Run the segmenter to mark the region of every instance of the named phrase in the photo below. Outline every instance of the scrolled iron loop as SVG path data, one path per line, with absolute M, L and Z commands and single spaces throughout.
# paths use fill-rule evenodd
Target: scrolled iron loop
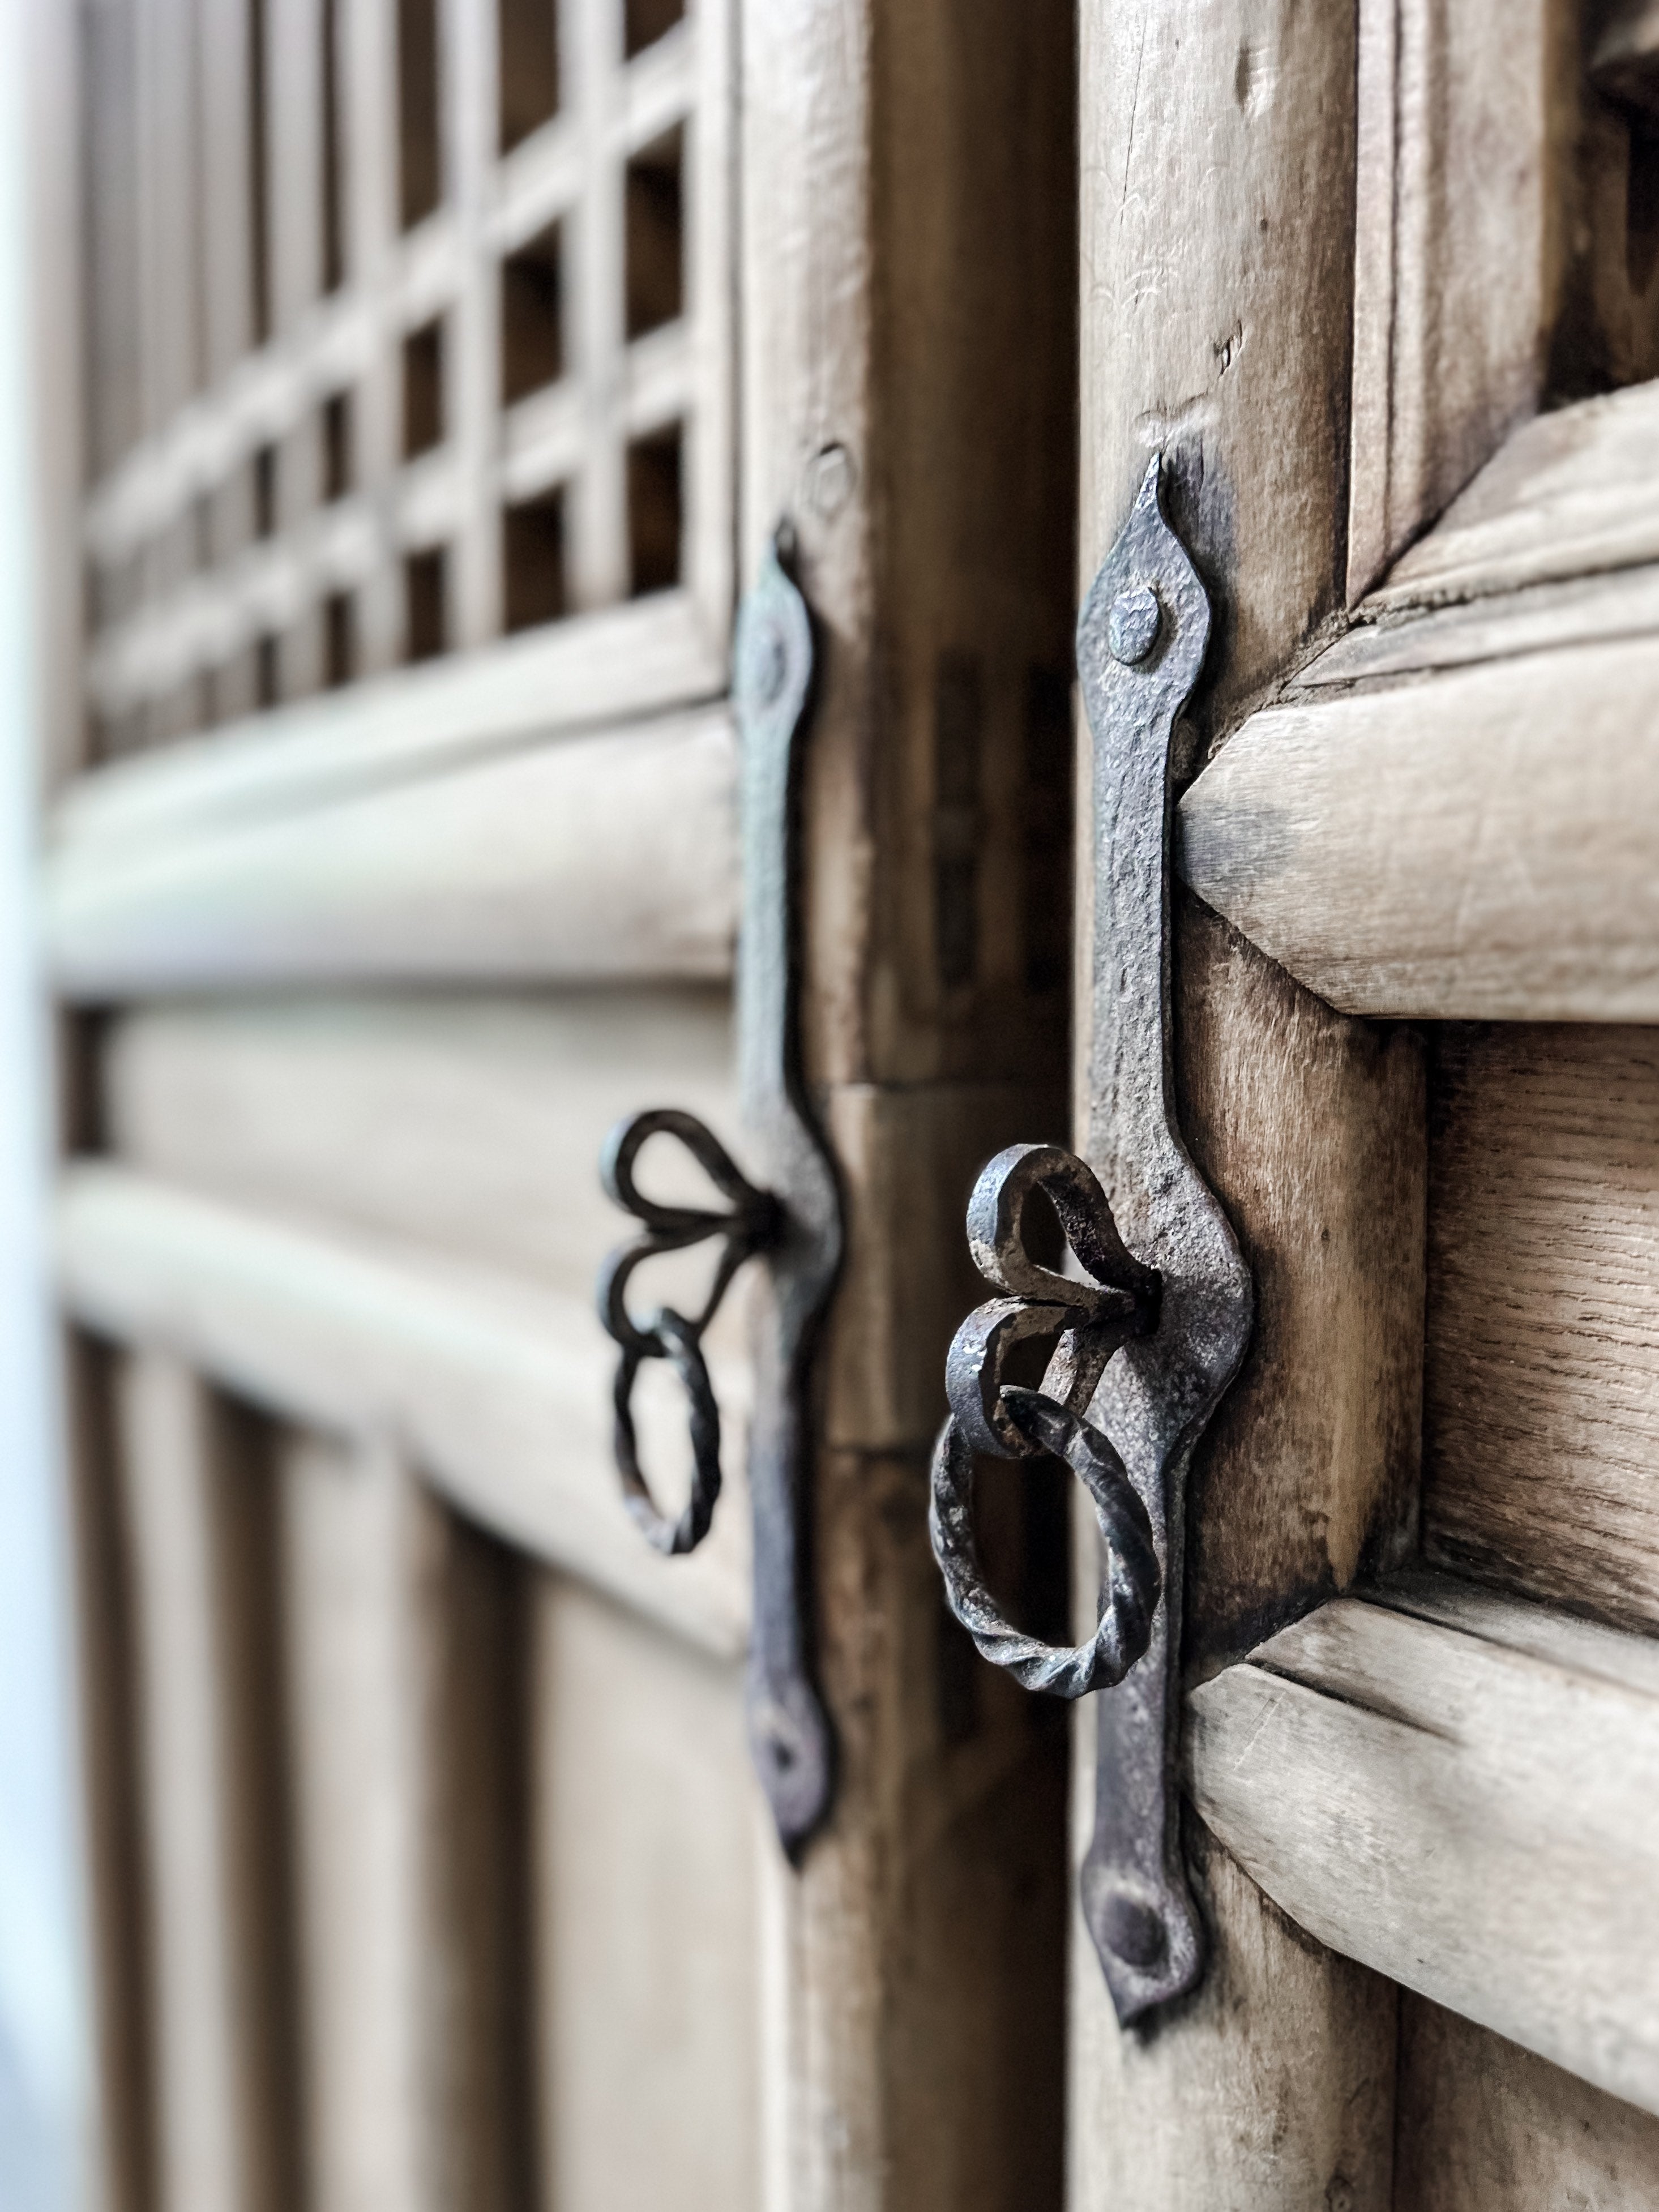
M 1084 1309 L 1097 1318 L 1113 1310 L 1145 1324 L 1152 1319 L 1161 1284 L 1157 1272 L 1135 1260 L 1121 1242 L 1104 1189 L 1085 1162 L 1059 1146 L 1022 1143 L 1007 1147 L 988 1163 L 976 1181 L 967 1210 L 967 1236 L 975 1265 L 986 1279 L 1009 1295 L 1047 1305 Z M 1041 1188 L 1048 1200 L 1073 1252 L 1092 1280 L 1085 1284 L 1060 1274 L 1030 1256 L 1024 1238 L 1024 1210 L 1032 1190 Z
M 643 1224 L 646 1234 L 608 1255 L 599 1274 L 595 1297 L 602 1323 L 622 1349 L 636 1358 L 669 1356 L 654 1328 L 641 1328 L 628 1312 L 626 1295 L 629 1278 L 644 1261 L 720 1236 L 725 1246 L 701 1313 L 689 1324 L 698 1336 L 708 1325 L 736 1270 L 748 1257 L 775 1241 L 781 1217 L 775 1198 L 750 1183 L 714 1134 L 697 1117 L 677 1108 L 638 1112 L 617 1124 L 607 1139 L 601 1158 L 601 1182 L 608 1196 Z M 665 1205 L 639 1192 L 635 1177 L 636 1158 L 646 1142 L 655 1134 L 672 1135 L 687 1149 L 721 1192 L 733 1201 L 729 1211 Z
M 1033 1447 L 1063 1459 L 1089 1490 L 1106 1553 L 1097 1626 L 1091 1640 L 1073 1647 L 1050 1645 L 1015 1629 L 1001 1613 L 986 1583 L 972 1522 L 974 1446 L 954 1414 L 947 1419 L 934 1447 L 928 1528 L 951 1609 L 988 1660 L 1012 1674 L 1025 1688 L 1073 1698 L 1117 1684 L 1147 1650 L 1162 1583 L 1149 1516 L 1114 1446 L 1097 1426 L 1037 1391 L 1008 1386 L 1002 1390 L 1002 1407 Z
M 615 1453 L 628 1511 L 653 1547 L 665 1555 L 678 1556 L 693 1551 L 707 1534 L 721 1488 L 720 1413 L 696 1327 L 671 1309 L 662 1309 L 654 1317 L 651 1336 L 663 1346 L 660 1352 L 624 1346 L 614 1386 Z M 640 1366 L 649 1357 L 663 1357 L 679 1376 L 687 1395 L 694 1468 L 688 1502 L 677 1519 L 670 1520 L 659 1511 L 641 1468 L 630 1400 Z
M 695 1242 L 720 1230 L 755 1234 L 776 1218 L 776 1200 L 751 1185 L 716 1137 L 699 1118 L 682 1109 L 647 1109 L 624 1118 L 611 1129 L 602 1152 L 600 1167 L 601 1185 L 612 1201 L 640 1220 L 653 1235 L 681 1243 Z M 657 1133 L 672 1135 L 684 1146 L 720 1192 L 732 1202 L 730 1212 L 663 1204 L 640 1192 L 634 1177 L 638 1155 L 647 1140 Z

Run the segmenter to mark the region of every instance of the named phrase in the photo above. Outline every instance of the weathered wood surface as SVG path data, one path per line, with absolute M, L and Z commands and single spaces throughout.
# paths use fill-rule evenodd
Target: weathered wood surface
M 441 1509 L 417 1492 L 392 1455 L 299 1434 L 274 1449 L 265 1478 L 278 1490 L 284 1608 L 284 1685 L 291 1749 L 308 2195 L 321 2212 L 394 2202 L 419 2212 L 441 2202 L 445 2112 L 434 2066 L 444 1959 L 428 1828 L 437 1796 L 437 1733 L 430 1720 L 439 1656 L 436 1610 L 444 1532 Z
M 178 838 L 114 850 L 100 838 L 71 842 L 48 872 L 46 939 L 53 977 L 63 994 L 81 1000 L 366 978 L 401 981 L 505 978 L 576 981 L 722 978 L 731 969 L 738 883 L 733 743 L 726 712 L 716 708 L 621 735 L 586 738 L 256 823 L 203 825 Z
M 1648 564 L 1558 583 L 1540 584 L 1378 621 L 1361 621 L 1297 672 L 1285 689 L 1288 696 L 1382 678 L 1503 660 L 1559 647 L 1650 636 L 1659 629 L 1659 565 Z
M 728 1656 L 743 1649 L 747 1620 L 746 1535 L 740 1491 L 695 1559 L 665 1563 L 646 1547 L 620 1504 L 610 1449 L 611 1349 L 589 1304 L 463 1261 L 442 1259 L 389 1238 L 336 1231 L 179 1192 L 118 1167 L 84 1166 L 69 1176 L 59 1206 L 59 1277 L 68 1307 L 89 1327 L 124 1340 L 165 1347 L 277 1415 L 368 1439 L 395 1435 L 424 1477 L 505 1540 L 568 1569 L 692 1641 Z M 684 1447 L 684 1412 L 669 1392 L 642 1395 L 641 1438 L 647 1463 L 671 1474 Z M 728 1465 L 741 1467 L 746 1364 L 719 1362 L 714 1380 L 729 1425 Z
M 1279 1634 L 1192 1693 L 1188 1762 L 1195 1805 L 1209 1828 L 1270 1898 L 1316 1939 L 1650 2112 L 1659 2112 L 1659 1928 L 1650 1908 L 1659 1870 L 1652 1808 L 1659 1784 L 1659 1645 L 1464 1586 L 1420 1577 L 1377 1591 L 1374 1602 L 1340 1597 Z
M 119 1486 L 133 1616 L 151 1991 L 150 2044 L 157 2098 L 157 2201 L 165 2212 L 282 2212 L 297 2185 L 292 1991 L 283 1953 L 285 1878 L 276 1629 L 268 1569 L 276 1546 L 271 1501 L 233 1448 L 233 1431 L 201 1380 L 173 1355 L 150 1349 L 125 1364 L 118 1385 Z
M 1565 303 L 1569 256 L 1562 234 L 1577 104 L 1577 11 L 1553 0 L 1527 0 L 1520 6 L 1470 9 L 1453 0 L 1363 0 L 1360 4 L 1351 481 L 1348 512 L 1347 598 L 1354 601 L 1469 480 L 1515 423 L 1534 413 L 1547 388 L 1552 340 Z
M 1659 390 L 1647 383 L 1538 416 L 1515 431 L 1417 544 L 1406 552 L 1365 603 L 1376 612 L 1431 605 L 1638 564 L 1659 556 L 1659 526 L 1646 491 L 1659 467 Z M 1504 288 L 1487 286 L 1479 293 L 1483 302 L 1498 298 Z
M 1181 872 L 1199 896 L 1311 989 L 1345 1012 L 1376 1017 L 1621 1021 L 1659 1019 L 1659 882 L 1651 862 L 1659 809 L 1659 753 L 1644 737 L 1659 720 L 1659 641 L 1644 637 L 1450 670 L 1425 682 L 1283 704 L 1251 716 L 1185 795 L 1177 817 Z
M 1659 2197 L 1659 2121 L 1470 2021 L 1409 1994 L 1402 1999 L 1395 2212 L 1645 2212 Z
M 1650 1633 L 1659 1624 L 1659 1043 L 1651 1030 L 1522 1027 L 1444 1031 L 1435 1040 L 1432 1087 L 1423 1528 L 1429 1556 L 1550 1601 Z
M 1206 689 L 1194 703 L 1201 738 L 1218 737 L 1297 659 L 1343 601 L 1352 290 L 1347 231 L 1328 211 L 1352 202 L 1356 56 L 1352 12 L 1221 3 L 1176 15 L 1154 5 L 1085 9 L 1081 21 L 1084 279 L 1081 574 L 1085 583 L 1119 527 L 1152 447 L 1167 451 L 1171 518 L 1192 549 L 1218 611 Z M 1384 1039 L 1331 1014 L 1195 904 L 1176 902 L 1177 1073 L 1184 1133 L 1236 1223 L 1258 1285 L 1255 1346 L 1194 1469 L 1186 1617 L 1190 1662 L 1207 1670 L 1246 1650 L 1271 1625 L 1395 1552 L 1408 1532 L 1415 1479 L 1421 1293 L 1422 1079 L 1412 1039 Z M 1213 1950 L 1205 1984 L 1151 2035 L 1120 2033 L 1087 1936 L 1074 1924 L 1070 2092 L 1071 2202 L 1164 2212 L 1280 2212 L 1288 2204 L 1389 2207 L 1395 1992 L 1362 1967 L 1310 1944 L 1196 1831 L 1197 1869 Z M 1075 1736 L 1079 1823 L 1092 1801 L 1092 1726 L 1085 1714 Z M 1077 1005 L 1086 1033 L 1086 970 Z
M 1063 700 L 1072 624 L 1076 288 L 1073 10 L 1051 0 L 962 11 L 941 0 L 893 9 L 840 0 L 746 0 L 739 11 L 744 574 L 751 576 L 780 513 L 795 522 L 802 577 L 825 647 L 805 780 L 805 1048 L 848 1176 L 849 1266 L 832 1320 L 814 1534 L 822 1675 L 841 1743 L 837 1804 L 795 1880 L 777 1879 L 768 1955 L 768 2191 L 799 2212 L 1034 2212 L 1060 2199 L 1064 1936 L 1063 1737 L 972 1662 L 945 1626 L 925 1527 L 927 1432 L 940 1407 L 942 1326 L 977 1294 L 963 1283 L 962 1217 L 976 1136 L 1053 1127 L 1064 1081 L 1069 739 Z

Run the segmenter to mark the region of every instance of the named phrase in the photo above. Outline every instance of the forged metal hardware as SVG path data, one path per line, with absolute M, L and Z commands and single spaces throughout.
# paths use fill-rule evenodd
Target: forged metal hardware
M 985 1655 L 1030 1687 L 1074 1698 L 1098 1689 L 1095 1832 L 1081 1871 L 1082 1905 L 1120 2020 L 1126 2024 L 1193 1985 L 1202 1969 L 1202 1935 L 1182 1860 L 1176 1771 L 1184 1482 L 1192 1451 L 1243 1356 L 1253 1311 L 1250 1279 L 1223 1210 L 1193 1165 L 1176 1128 L 1170 1067 L 1168 866 L 1170 742 L 1208 645 L 1209 604 L 1190 559 L 1161 512 L 1162 455 L 1153 456 L 1129 519 L 1097 575 L 1079 617 L 1077 659 L 1093 743 L 1091 796 L 1094 902 L 1088 1127 L 1082 1159 L 1054 1146 L 1012 1146 L 984 1169 L 969 1206 L 969 1239 L 979 1269 L 1002 1295 L 975 1310 L 956 1335 L 946 1370 L 951 1412 L 934 1452 L 930 1525 L 951 1607 Z M 1090 1489 L 1106 1553 L 1098 1626 L 1091 1641 L 1068 1650 L 1020 1635 L 1000 1614 L 981 1576 L 972 1529 L 972 1455 L 1026 1456 L 1044 1450 L 1063 1457 Z M 1024 1205 L 1036 1187 L 1048 1196 L 1087 1282 L 1038 1266 L 1022 1240 Z M 1001 1382 L 1006 1352 L 1026 1336 L 1055 1340 L 1039 1392 Z
M 815 1342 L 841 1262 L 842 1230 L 840 1191 L 830 1155 L 808 1105 L 799 1066 L 795 785 L 814 668 L 810 613 L 773 544 L 738 617 L 734 641 L 734 703 L 739 734 L 744 899 L 738 958 L 737 1018 L 741 1110 L 746 1150 L 760 1180 L 752 1183 L 702 1121 L 679 1109 L 653 1109 L 626 1119 L 608 1139 L 600 1169 L 606 1193 L 642 1222 L 646 1233 L 608 1258 L 597 1291 L 601 1321 L 622 1349 L 616 1382 L 616 1453 L 626 1503 L 649 1541 L 667 1554 L 690 1552 L 707 1533 L 720 1492 L 720 1419 L 700 1343 L 737 1269 L 753 1256 L 764 1262 L 755 1314 L 756 1389 L 748 1466 L 753 1525 L 753 1602 L 746 1698 L 750 1753 L 786 1850 L 795 1854 L 826 1813 L 833 1784 L 833 1737 L 811 1676 L 805 1549 L 809 1435 L 807 1398 Z M 687 1391 L 695 1470 L 688 1504 L 673 1522 L 659 1513 L 640 1466 L 630 1401 L 641 1364 L 652 1358 L 670 1362 Z M 626 1305 L 629 1279 L 643 1260 L 713 1237 L 723 1240 L 711 1287 L 697 1316 L 689 1318 L 667 1308 L 637 1320 Z M 729 1204 L 726 1211 L 659 1205 L 637 1190 L 634 1169 L 642 1146 L 654 1136 L 673 1136 L 691 1153 Z

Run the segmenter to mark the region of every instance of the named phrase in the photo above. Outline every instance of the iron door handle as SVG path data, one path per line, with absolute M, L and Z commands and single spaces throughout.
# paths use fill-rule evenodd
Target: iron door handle
M 641 1223 L 643 1233 L 606 1259 L 597 1289 L 600 1320 L 621 1350 L 615 1384 L 615 1452 L 626 1504 L 649 1543 L 670 1556 L 695 1550 L 709 1528 L 721 1489 L 720 1416 L 701 1340 L 738 1269 L 752 1258 L 762 1263 L 755 1336 L 757 1374 L 748 1463 L 753 1527 L 753 1594 L 745 1704 L 750 1753 L 786 1850 L 795 1854 L 827 1812 L 835 1778 L 833 1735 L 814 1680 L 806 1553 L 811 1467 L 809 1396 L 816 1346 L 840 1265 L 844 1235 L 839 1181 L 805 1090 L 799 1052 L 798 781 L 815 672 L 811 615 L 775 540 L 738 617 L 733 649 L 733 703 L 738 733 L 743 898 L 737 966 L 737 1025 L 743 1136 L 758 1179 L 753 1182 L 697 1116 L 673 1108 L 632 1115 L 611 1133 L 600 1164 L 606 1193 Z M 687 1394 L 694 1467 L 689 1501 L 672 1521 L 659 1512 L 641 1467 L 631 1401 L 641 1363 L 662 1358 L 677 1370 Z M 630 1278 L 645 1259 L 715 1237 L 722 1243 L 710 1290 L 693 1316 L 666 1308 L 636 1317 L 627 1304 Z M 639 1191 L 634 1170 L 645 1143 L 666 1136 L 687 1149 L 728 1203 L 724 1210 L 660 1205 Z
M 1079 617 L 1078 666 L 1091 736 L 1092 969 L 1086 1158 L 1054 1146 L 1014 1146 L 984 1169 L 968 1209 L 975 1263 L 1001 1296 L 975 1310 L 956 1335 L 947 1363 L 948 1417 L 933 1455 L 930 1528 L 950 1606 L 986 1656 L 1030 1687 L 1074 1698 L 1098 1690 L 1096 1826 L 1081 1873 L 1082 1905 L 1120 2020 L 1126 2023 L 1192 1986 L 1202 1970 L 1202 1934 L 1182 1857 L 1176 1774 L 1185 1474 L 1193 1449 L 1242 1360 L 1253 1315 L 1251 1280 L 1222 1207 L 1190 1160 L 1176 1126 L 1170 1060 L 1168 866 L 1170 740 L 1206 656 L 1211 611 L 1197 572 L 1161 510 L 1162 455 L 1152 457 L 1129 518 L 1097 577 Z M 980 1569 L 971 1514 L 974 1453 L 1015 1458 L 1045 1450 L 1064 1458 L 1091 1491 L 1106 1557 L 1098 1621 L 1091 1639 L 1069 1650 L 1020 1635 L 998 1610 Z M 1021 1235 L 1024 1201 L 1038 1187 L 1047 1193 L 1087 1280 L 1039 1267 Z M 1002 1361 L 1014 1340 L 1033 1334 L 1056 1340 L 1040 1391 L 1004 1384 Z

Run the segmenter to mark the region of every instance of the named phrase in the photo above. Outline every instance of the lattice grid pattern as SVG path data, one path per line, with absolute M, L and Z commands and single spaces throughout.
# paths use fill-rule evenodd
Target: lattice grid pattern
M 85 0 L 88 297 L 87 682 L 94 757 L 131 751 L 393 667 L 583 616 L 631 598 L 678 589 L 724 623 L 730 562 L 727 44 L 720 0 Z

